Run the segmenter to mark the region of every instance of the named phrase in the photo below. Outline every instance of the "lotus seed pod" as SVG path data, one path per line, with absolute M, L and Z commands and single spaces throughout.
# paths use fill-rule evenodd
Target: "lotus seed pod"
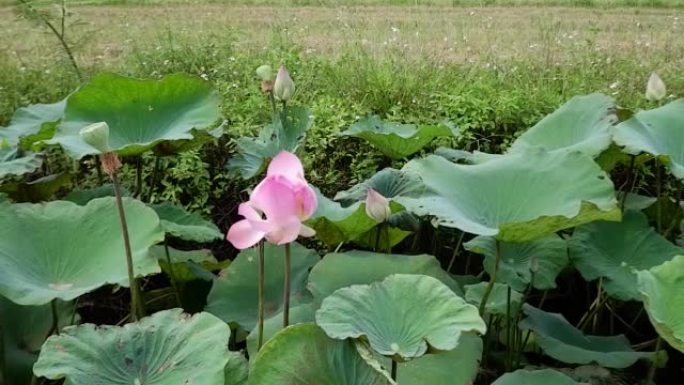
M 388 199 L 373 189 L 369 187 L 365 203 L 366 203 L 365 209 L 368 216 L 376 221 L 376 222 L 381 223 L 387 221 L 391 215 L 391 211 Z
M 106 153 L 110 151 L 109 144 L 109 126 L 104 122 L 99 122 L 87 126 L 83 128 L 79 131 L 79 134 L 86 143 L 100 151 L 102 153 Z
M 263 81 L 269 81 L 273 80 L 273 73 L 272 68 L 268 65 L 262 65 L 257 68 L 256 73 L 259 78 Z
M 291 98 L 295 91 L 295 85 L 288 72 L 284 65 L 281 65 L 278 71 L 273 87 L 273 94 L 276 99 L 283 101 L 287 101 Z
M 647 84 L 646 93 L 646 99 L 650 101 L 659 101 L 665 98 L 667 93 L 665 84 L 659 76 L 654 72 L 650 76 Z

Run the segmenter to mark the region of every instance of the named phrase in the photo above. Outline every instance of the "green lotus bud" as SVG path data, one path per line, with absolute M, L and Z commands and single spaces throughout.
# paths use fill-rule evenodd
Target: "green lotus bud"
M 659 101 L 666 97 L 667 93 L 665 84 L 659 76 L 655 72 L 651 74 L 647 84 L 646 95 L 646 99 L 650 101 Z
M 87 126 L 83 128 L 78 133 L 85 142 L 98 150 L 102 153 L 110 152 L 109 141 L 109 126 L 104 122 L 99 122 Z
M 282 101 L 286 101 L 291 98 L 295 91 L 295 85 L 288 72 L 284 65 L 281 65 L 278 71 L 273 87 L 273 94 L 275 98 Z
M 271 66 L 267 65 L 262 65 L 257 68 L 256 73 L 259 78 L 263 81 L 266 81 L 273 80 L 273 72 Z

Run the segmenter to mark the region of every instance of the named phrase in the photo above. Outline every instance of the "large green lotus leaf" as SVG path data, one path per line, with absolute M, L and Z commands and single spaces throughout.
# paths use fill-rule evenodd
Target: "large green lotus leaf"
M 428 349 L 442 351 L 454 349 L 462 332 L 474 332 L 485 334 L 486 326 L 475 306 L 469 304 L 436 278 L 422 275 L 394 274 L 379 282 L 375 282 L 368 285 L 355 285 L 338 290 L 323 300 L 321 307 L 316 311 L 316 322 L 331 338 L 342 339 L 363 337 L 368 339 L 371 347 L 377 352 L 386 356 L 394 356 L 401 359 L 410 359 L 424 355 Z
M 499 283 L 495 283 L 490 295 L 486 304 L 485 310 L 488 314 L 507 315 L 508 310 L 508 292 L 509 286 Z M 465 293 L 465 300 L 475 306 L 479 306 L 483 299 L 489 282 L 481 282 L 473 285 L 467 285 L 464 287 Z M 510 303 L 510 314 L 513 315 L 517 314 L 523 302 L 523 294 L 515 290 L 511 290 Z
M 526 290 L 532 280 L 532 261 L 536 259 L 537 270 L 534 276 L 533 288 L 544 290 L 555 288 L 556 284 L 555 280 L 562 270 L 568 265 L 567 243 L 557 235 L 553 234 L 536 240 L 520 243 L 500 242 L 501 259 L 496 276 L 497 281 L 510 285 L 515 290 L 522 292 Z M 473 252 L 485 255 L 484 264 L 485 271 L 491 276 L 495 268 L 496 254 L 496 241 L 495 237 L 479 236 L 464 244 L 464 248 Z
M 684 352 L 684 256 L 680 255 L 669 261 L 648 270 L 638 271 L 638 288 L 650 319 L 658 334 L 677 350 Z
M 202 218 L 200 214 L 196 213 L 190 213 L 183 208 L 169 203 L 156 204 L 151 206 L 156 212 L 160 219 L 163 230 L 171 236 L 187 241 L 202 243 L 210 242 L 222 238 L 223 234 L 219 230 L 213 223 Z
M 482 339 L 470 333 L 461 333 L 457 347 L 449 351 L 430 354 L 399 364 L 398 371 L 398 380 L 401 385 L 423 385 L 427 384 L 472 385 L 478 375 L 483 348 Z M 388 358 L 383 361 L 387 369 L 392 364 Z
M 290 309 L 289 318 L 289 324 L 291 325 L 303 323 L 310 323 L 315 321 L 315 310 L 311 303 L 304 303 L 293 307 Z M 266 343 L 277 333 L 283 329 L 283 314 L 282 312 L 264 321 L 264 331 L 263 342 Z M 255 327 L 246 338 L 247 348 L 250 357 L 255 357 L 257 353 L 258 335 L 257 327 Z
M 410 161 L 403 169 L 418 174 L 430 190 L 419 197 L 400 197 L 394 198 L 408 210 L 418 215 L 434 215 L 437 224 L 479 235 L 495 236 L 502 241 L 519 242 L 533 240 L 563 229 L 600 219 L 619 220 L 620 214 L 615 197 L 613 185 L 608 176 L 590 157 L 578 152 L 546 152 L 540 148 L 526 152 L 501 156 L 476 165 L 453 164 L 442 157 L 431 155 L 425 158 Z
M 6 193 L 16 202 L 30 202 L 35 203 L 49 200 L 55 194 L 65 185 L 71 182 L 72 174 L 66 173 L 60 173 L 45 176 L 28 182 L 23 181 L 4 184 L 0 186 L 0 192 Z
M 219 278 L 215 280 L 207 299 L 207 311 L 227 322 L 234 322 L 247 331 L 252 330 L 257 323 L 258 307 L 258 248 L 252 248 L 241 252 L 231 264 L 219 274 Z M 265 310 L 267 319 L 282 311 L 283 305 L 284 265 L 285 247 L 272 245 L 266 242 L 265 247 Z M 291 243 L 291 299 L 292 305 L 310 300 L 306 287 L 309 271 L 320 259 L 317 253 L 296 243 Z
M 272 385 L 276 384 L 299 385 L 395 385 L 386 372 L 380 368 L 380 363 L 370 364 L 360 355 L 353 341 L 346 340 L 342 341 L 329 338 L 319 327 L 313 324 L 299 324 L 290 326 L 277 334 L 262 348 L 256 357 L 250 373 L 249 385 Z
M 219 319 L 208 313 L 199 313 L 192 316 L 183 313 L 181 309 L 172 309 L 156 313 L 137 322 L 123 326 L 99 326 L 88 324 L 65 328 L 60 335 L 50 337 L 45 344 L 34 367 L 34 374 L 54 380 L 66 378 L 71 385 L 119 385 L 144 384 L 148 385 L 195 384 L 224 384 L 226 375 L 223 371 L 231 361 L 241 361 L 239 354 L 229 351 L 230 327 Z M 244 370 L 236 370 L 235 376 L 244 376 Z
M 417 126 L 410 124 L 404 124 L 388 122 L 384 122 L 379 116 L 374 115 L 364 119 L 354 124 L 347 130 L 339 134 L 342 136 L 351 136 L 360 138 L 367 141 L 387 156 L 396 159 L 400 159 L 406 157 L 419 151 L 437 137 L 456 136 L 458 131 L 455 127 L 449 124 L 445 123 L 437 125 L 429 125 Z
M 0 368 L 0 379 L 4 377 L 4 385 L 25 385 L 30 383 L 32 375 L 32 367 L 38 357 L 39 352 L 43 343 L 51 331 L 53 321 L 51 305 L 31 306 L 24 306 L 18 305 L 0 295 L 0 358 L 4 356 L 4 366 Z M 59 327 L 70 325 L 72 321 L 77 319 L 73 303 L 69 302 L 57 301 L 56 305 Z
M 324 196 L 318 189 L 313 189 L 317 192 L 318 203 L 317 210 L 307 222 L 309 226 L 316 230 L 316 238 L 331 246 L 336 246 L 342 242 L 348 242 L 362 235 L 377 226 L 377 222 L 366 214 L 364 202 L 358 202 L 348 207 L 344 207 L 339 203 L 331 200 Z
M 281 151 L 295 152 L 304 140 L 306 132 L 313 122 L 312 116 L 309 110 L 303 107 L 296 106 L 287 108 L 287 117 L 283 121 L 281 113 L 274 117 L 273 122 L 264 128 L 257 137 L 244 137 L 236 139 L 237 155 L 229 161 L 227 169 L 232 173 L 240 175 L 245 179 L 251 178 L 261 173 L 266 167 L 269 161 Z
M 633 117 L 617 126 L 614 135 L 614 141 L 619 145 L 623 146 L 626 153 L 637 154 L 644 152 L 660 157 L 668 166 L 673 175 L 679 179 L 684 179 L 684 118 L 684 99 L 678 99 L 662 107 L 636 113 Z
M 106 122 L 110 128 L 109 146 L 122 156 L 140 155 L 162 141 L 185 140 L 193 138 L 192 130 L 206 130 L 220 118 L 219 97 L 208 82 L 187 75 L 179 74 L 170 75 L 160 80 L 146 80 L 130 78 L 110 73 L 102 73 L 95 76 L 86 84 L 68 98 L 63 121 L 59 125 L 53 139 L 47 142 L 59 144 L 74 158 L 78 159 L 90 154 L 98 154 L 100 151 L 84 142 L 79 135 L 80 129 L 90 124 L 98 122 Z
M 370 187 L 383 196 L 389 199 L 402 195 L 409 196 L 424 190 L 424 186 L 418 175 L 407 173 L 403 171 L 390 168 L 385 168 L 367 180 L 354 186 L 347 190 L 338 192 L 333 199 L 340 201 L 346 204 L 352 204 L 352 203 L 365 200 Z
M 622 222 L 612 222 L 598 221 L 578 227 L 569 241 L 570 258 L 583 277 L 588 281 L 603 278 L 602 286 L 609 295 L 624 301 L 641 299 L 637 288 L 637 276 L 635 270 L 646 270 L 670 260 L 676 255 L 684 253 L 684 249 L 673 244 L 659 234 L 649 225 L 646 217 L 643 213 L 636 211 L 628 211 L 623 217 Z
M 43 204 L 23 204 L 5 205 L 0 213 L 0 293 L 15 302 L 24 305 L 39 305 L 47 303 L 54 299 L 70 300 L 106 284 L 116 284 L 128 286 L 128 278 L 123 241 L 115 198 L 101 198 L 93 200 L 84 206 L 64 201 L 55 201 Z M 152 209 L 135 200 L 124 198 L 124 208 L 126 213 L 136 277 L 160 272 L 159 263 L 147 252 L 150 247 L 164 239 L 158 217 Z
M 57 123 L 63 118 L 67 98 L 58 102 L 50 104 L 35 104 L 17 109 L 11 119 L 8 127 L 0 127 L 0 148 L 4 142 L 11 146 L 16 146 L 21 142 L 26 142 L 24 147 L 30 146 L 34 141 L 34 139 L 49 139 L 52 135 Z
M 511 146 L 509 152 L 525 152 L 531 147 L 541 147 L 549 151 L 579 151 L 592 157 L 596 157 L 610 146 L 612 137 L 611 129 L 618 119 L 614 112 L 616 108 L 613 99 L 603 94 L 596 93 L 594 94 L 574 97 L 555 111 L 544 118 L 538 123 L 520 136 Z
M 492 385 L 582 385 L 567 375 L 552 369 L 547 369 L 531 371 L 521 369 L 514 372 L 506 373 L 495 381 Z
M 430 276 L 436 278 L 446 285 L 455 293 L 462 296 L 463 292 L 455 280 L 445 271 L 441 267 L 438 260 L 433 256 L 424 254 L 418 255 L 386 254 L 355 250 L 347 252 L 327 254 L 311 271 L 309 278 L 308 289 L 313 295 L 315 303 L 319 305 L 328 296 L 337 290 L 351 285 L 368 284 L 383 280 L 393 274 L 416 274 Z
M 652 357 L 654 353 L 646 352 L 637 352 L 632 349 L 630 343 L 624 335 L 612 336 L 607 337 L 586 335 L 580 330 L 571 325 L 562 315 L 555 313 L 548 313 L 527 304 L 523 304 L 523 311 L 527 317 L 518 324 L 522 330 L 531 330 L 534 334 L 535 340 L 546 354 L 560 361 L 571 364 L 583 364 L 596 363 L 607 368 L 625 368 L 632 365 L 639 359 Z
M 43 162 L 43 155 L 39 153 L 25 153 L 15 148 L 0 148 L 0 180 L 8 176 L 20 176 L 34 172 L 40 168 Z

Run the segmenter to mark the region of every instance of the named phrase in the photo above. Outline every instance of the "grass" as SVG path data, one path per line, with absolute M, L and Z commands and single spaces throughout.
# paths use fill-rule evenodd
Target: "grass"
M 684 41 L 681 37 L 684 14 L 680 9 L 644 8 L 520 7 L 416 7 L 370 6 L 332 7 L 223 5 L 203 2 L 195 4 L 161 4 L 153 6 L 74 6 L 67 39 L 77 45 L 76 58 L 88 75 L 105 69 L 135 76 L 156 77 L 177 71 L 193 73 L 214 83 L 223 97 L 223 111 L 230 124 L 230 138 L 255 130 L 268 119 L 266 101 L 259 92 L 253 69 L 263 63 L 286 63 L 297 83 L 296 103 L 310 106 L 316 118 L 305 147 L 313 182 L 329 192 L 373 174 L 377 165 L 390 165 L 380 155 L 357 141 L 335 136 L 359 117 L 373 112 L 396 121 L 427 123 L 450 119 L 459 125 L 464 135 L 454 145 L 471 150 L 497 151 L 521 131 L 574 95 L 601 91 L 614 96 L 621 106 L 632 108 L 644 107 L 643 92 L 650 71 L 657 71 L 666 82 L 671 95 L 683 94 Z M 28 103 L 57 101 L 78 85 L 55 40 L 44 29 L 14 16 L 10 7 L 0 9 L 0 125 L 6 124 L 14 109 Z M 215 180 L 203 170 L 203 162 L 224 161 L 230 152 L 214 151 L 210 160 L 207 154 L 190 154 L 180 162 L 183 168 L 167 181 L 166 197 L 205 210 L 214 190 L 219 195 L 229 179 Z
M 680 0 L 73 0 L 68 3 L 74 5 L 157 5 L 180 4 L 203 4 L 210 3 L 235 5 L 266 6 L 356 6 L 379 5 L 402 6 L 492 6 L 560 6 L 583 7 L 684 7 L 684 3 Z M 14 0 L 0 0 L 0 5 L 10 5 Z

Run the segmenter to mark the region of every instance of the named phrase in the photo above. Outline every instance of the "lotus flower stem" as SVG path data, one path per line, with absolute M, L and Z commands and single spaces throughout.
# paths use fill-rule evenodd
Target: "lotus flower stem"
M 486 305 L 493 289 L 496 279 L 497 273 L 499 266 L 501 258 L 500 241 L 496 239 L 495 243 L 496 247 L 496 256 L 494 268 L 491 275 L 490 280 L 486 288 L 481 302 L 479 307 L 479 311 L 480 315 L 484 315 Z
M 658 352 L 661 348 L 662 343 L 662 339 L 659 335 L 656 340 L 655 351 L 654 357 L 649 368 L 646 379 L 644 383 L 647 385 L 654 384 L 653 380 L 655 376 L 655 373 L 657 369 L 657 364 L 656 357 L 658 353 Z
M 284 286 L 283 301 L 284 305 L 283 316 L 283 326 L 286 327 L 289 325 L 290 296 L 291 286 L 290 288 L 291 259 L 291 252 L 290 245 L 289 243 L 285 245 L 285 259 L 284 282 Z
M 123 236 L 126 258 L 128 275 L 131 295 L 131 319 L 133 322 L 137 322 L 139 311 L 141 314 L 143 309 L 140 296 L 140 291 L 137 280 L 135 279 L 132 254 L 128 229 L 122 199 L 120 185 L 117 174 L 115 172 L 111 174 L 111 179 L 113 184 L 116 200 Z
M 258 338 L 257 351 L 260 350 L 263 344 L 263 336 L 265 312 L 264 288 L 265 284 L 265 267 L 264 246 L 264 242 L 265 241 L 261 240 L 258 245 L 259 256 L 258 267 L 258 329 L 257 340 Z
M 174 267 L 170 257 L 170 254 L 168 245 L 168 241 L 165 237 L 164 246 L 166 261 L 168 265 L 168 271 L 169 279 L 171 283 L 174 293 L 176 301 L 178 306 L 182 308 L 182 303 L 179 288 L 175 278 Z
M 391 370 L 391 376 L 392 380 L 397 381 L 398 369 L 398 364 L 396 360 L 392 359 Z

